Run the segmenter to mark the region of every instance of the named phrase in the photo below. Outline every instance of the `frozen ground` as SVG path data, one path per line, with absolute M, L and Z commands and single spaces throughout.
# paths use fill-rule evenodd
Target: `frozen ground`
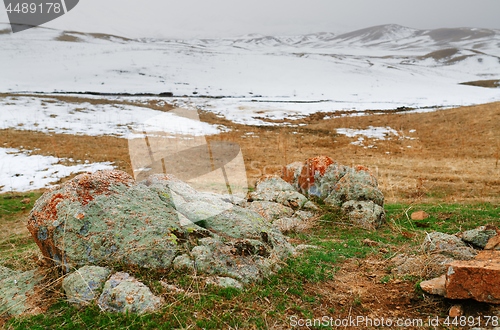
M 157 131 L 169 133 L 173 135 L 180 134 L 186 134 L 196 136 L 218 134 L 224 127 L 217 127 L 179 114 L 174 111 L 168 113 L 140 106 L 126 105 L 118 103 L 114 104 L 92 104 L 87 102 L 77 103 L 68 103 L 49 97 L 41 97 L 18 96 L 0 98 L 0 129 L 6 129 L 11 128 L 19 130 L 28 130 L 49 133 L 55 133 L 96 136 L 101 135 L 111 135 L 125 138 L 130 137 L 133 131 L 143 131 L 152 132 Z
M 416 30 L 394 25 L 375 27 L 338 36 L 326 33 L 292 37 L 276 37 L 253 35 L 230 39 L 180 40 L 156 40 L 150 39 L 132 40 L 115 37 L 36 28 L 17 34 L 10 34 L 7 25 L 0 35 L 0 92 L 46 92 L 160 93 L 168 92 L 177 97 L 211 97 L 194 99 L 196 103 L 226 116 L 249 123 L 248 117 L 258 111 L 298 113 L 320 111 L 379 109 L 393 109 L 404 106 L 410 107 L 454 106 L 489 102 L 500 100 L 499 90 L 458 85 L 463 82 L 486 79 L 500 79 L 500 33 L 494 30 L 464 29 Z

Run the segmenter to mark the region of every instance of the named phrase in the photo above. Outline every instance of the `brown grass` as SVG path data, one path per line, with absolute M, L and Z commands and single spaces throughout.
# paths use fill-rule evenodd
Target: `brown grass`
M 221 140 L 236 142 L 241 146 L 247 169 L 247 175 L 251 186 L 260 175 L 278 172 L 283 165 L 318 155 L 327 155 L 346 165 L 362 164 L 369 167 L 378 177 L 381 188 L 389 202 L 412 201 L 500 201 L 500 130 L 498 126 L 500 119 L 500 102 L 427 113 L 386 113 L 374 112 L 370 115 L 354 117 L 335 117 L 324 120 L 325 114 L 315 114 L 292 123 L 307 125 L 299 127 L 255 127 L 235 124 L 208 112 L 200 112 L 200 118 L 204 121 L 229 127 L 232 131 L 215 136 L 208 137 L 208 141 Z M 119 169 L 132 173 L 128 151 L 127 140 L 115 137 L 97 137 L 50 134 L 10 129 L 0 131 L 0 139 L 4 142 L 3 147 L 25 148 L 31 150 L 40 149 L 33 153 L 92 162 L 113 161 Z M 366 145 L 374 145 L 370 150 L 350 143 L 358 139 L 336 134 L 336 128 L 365 129 L 369 126 L 391 127 L 399 132 L 399 136 L 391 136 L 391 140 L 380 141 L 365 138 Z M 75 103 L 87 102 L 106 103 L 116 101 L 67 96 L 56 96 L 61 101 Z M 147 106 L 168 112 L 173 107 L 152 101 Z M 115 103 L 125 103 L 129 101 L 118 101 Z
M 478 87 L 495 88 L 500 88 L 500 80 L 477 80 L 479 81 L 474 81 L 464 82 L 460 84 L 474 86 Z

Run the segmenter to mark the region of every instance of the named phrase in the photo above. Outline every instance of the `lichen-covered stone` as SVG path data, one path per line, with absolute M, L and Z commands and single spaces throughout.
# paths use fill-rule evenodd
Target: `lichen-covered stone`
M 353 200 L 347 202 L 342 205 L 342 211 L 348 216 L 349 222 L 366 229 L 373 230 L 377 228 L 385 222 L 385 213 L 382 207 L 376 204 L 372 201 L 351 201 Z
M 308 202 L 307 198 L 303 195 L 295 190 L 293 186 L 277 176 L 268 176 L 257 181 L 254 191 L 250 194 L 250 198 L 255 201 L 266 201 L 275 202 L 294 209 L 301 208 Z
M 334 163 L 330 157 L 324 156 L 316 156 L 318 157 L 311 158 L 307 160 L 301 170 L 301 172 L 297 179 L 300 192 L 310 195 L 321 196 L 321 190 L 316 182 L 319 178 L 323 177 L 327 170 L 330 165 Z
M 249 203 L 246 207 L 251 210 L 256 212 L 270 222 L 272 222 L 277 219 L 284 217 L 292 216 L 294 214 L 294 210 L 281 204 L 273 202 L 265 201 L 256 201 Z
M 67 272 L 77 267 L 89 264 L 97 265 L 120 264 L 152 268 L 167 268 L 177 253 L 179 236 L 184 236 L 175 209 L 155 192 L 144 185 L 136 185 L 131 177 L 121 171 L 99 171 L 92 174 L 81 174 L 60 187 L 45 193 L 35 204 L 28 222 L 28 228 L 45 257 L 60 266 Z
M 0 315 L 7 315 L 16 316 L 28 313 L 34 313 L 42 311 L 37 306 L 41 297 L 41 289 L 39 288 L 45 275 L 35 270 L 23 272 L 19 271 L 10 271 L 2 267 L 2 277 L 0 280 Z
M 207 274 L 227 276 L 238 280 L 244 283 L 248 283 L 261 280 L 275 270 L 274 266 L 278 260 L 293 253 L 293 249 L 290 244 L 283 239 L 283 241 L 275 240 L 281 236 L 269 235 L 260 240 L 256 240 L 248 239 L 229 242 L 224 242 L 216 238 L 203 238 L 199 240 L 199 245 L 194 247 L 191 251 L 190 256 L 186 255 L 181 255 L 174 260 L 175 267 L 179 269 L 185 268 L 192 271 L 201 272 Z
M 220 276 L 216 277 L 207 278 L 205 283 L 209 284 L 224 288 L 235 288 L 241 290 L 243 289 L 243 285 L 238 281 L 232 278 L 228 277 L 221 277 Z
M 345 166 L 337 163 L 327 156 L 318 156 L 307 160 L 303 163 L 293 163 L 283 168 L 281 177 L 298 191 L 310 196 L 315 196 L 324 201 L 325 204 L 337 207 L 342 207 L 354 224 L 371 229 L 378 227 L 385 219 L 385 212 L 383 209 L 384 201 L 384 197 L 378 186 L 378 181 L 368 168 L 360 165 L 352 167 Z M 308 208 L 307 202 L 302 208 Z M 372 203 L 378 206 L 372 206 Z
M 195 268 L 199 271 L 214 275 L 233 274 L 235 278 L 244 278 L 246 282 L 258 280 L 278 263 L 293 253 L 293 248 L 286 240 L 282 233 L 273 227 L 271 223 L 256 212 L 236 205 L 237 201 L 231 196 L 199 192 L 183 182 L 171 176 L 155 175 L 137 184 L 125 173 L 118 171 L 99 171 L 93 174 L 80 175 L 61 186 L 46 193 L 38 200 L 30 216 L 28 227 L 45 257 L 66 272 L 85 265 L 104 266 L 130 266 L 163 270 L 173 266 L 177 268 Z M 237 257 L 239 250 L 252 256 Z M 213 259 L 216 267 L 202 262 Z M 202 254 L 203 250 L 209 253 L 205 258 Z M 237 265 L 230 262 L 237 259 Z M 212 239 L 213 244 L 205 244 Z
M 329 195 L 325 199 L 325 203 L 335 206 L 340 206 L 349 201 L 371 201 L 380 206 L 384 206 L 384 197 L 382 193 L 378 188 L 378 184 L 376 179 L 370 172 L 363 170 L 350 170 L 334 185 Z
M 138 313 L 153 312 L 159 309 L 163 302 L 161 298 L 154 295 L 148 287 L 127 273 L 119 272 L 112 275 L 106 282 L 101 295 L 98 300 L 98 304 L 102 310 L 112 312 L 124 313 L 127 312 Z
M 497 228 L 493 226 L 480 226 L 478 228 L 466 231 L 462 233 L 462 240 L 467 243 L 469 243 L 477 247 L 484 249 L 491 238 L 497 235 Z
M 62 283 L 62 287 L 65 293 L 68 302 L 75 305 L 84 306 L 90 303 L 99 296 L 104 284 L 111 272 L 111 270 L 107 268 L 95 266 L 84 266 L 65 277 Z
M 455 259 L 464 260 L 468 260 L 472 259 L 477 255 L 477 251 L 472 248 L 468 247 L 461 239 L 456 236 L 443 233 L 439 232 L 432 232 L 427 234 L 423 244 L 424 251 L 434 253 L 439 253 L 451 257 Z

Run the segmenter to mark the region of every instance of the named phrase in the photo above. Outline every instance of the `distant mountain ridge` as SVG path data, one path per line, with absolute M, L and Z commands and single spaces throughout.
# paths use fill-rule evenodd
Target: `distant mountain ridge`
M 326 32 L 295 36 L 270 36 L 255 34 L 223 39 L 129 39 L 114 35 L 57 30 L 39 27 L 12 34 L 8 24 L 0 24 L 0 91 L 23 92 L 66 92 L 131 95 L 163 95 L 217 98 L 238 98 L 280 101 L 313 101 L 332 100 L 347 108 L 361 104 L 376 104 L 377 108 L 436 104 L 453 105 L 469 102 L 499 100 L 498 90 L 459 85 L 466 82 L 474 82 L 473 86 L 490 85 L 476 82 L 500 80 L 500 30 L 469 28 L 446 28 L 430 30 L 420 30 L 392 24 L 371 27 L 338 35 Z

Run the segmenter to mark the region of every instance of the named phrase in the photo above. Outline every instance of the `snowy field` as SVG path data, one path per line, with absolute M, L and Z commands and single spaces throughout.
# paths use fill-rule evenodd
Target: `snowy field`
M 0 25 L 0 92 L 8 95 L 0 95 L 0 129 L 32 130 L 41 132 L 83 135 L 111 135 L 128 139 L 138 132 L 166 132 L 174 137 L 179 134 L 199 136 L 217 134 L 228 128 L 204 123 L 180 110 L 166 113 L 148 108 L 147 103 L 160 97 L 79 95 L 85 98 L 106 99 L 101 105 L 88 102 L 67 103 L 54 98 L 53 94 L 96 93 L 144 93 L 151 94 L 170 93 L 173 97 L 162 97 L 161 101 L 195 113 L 197 109 L 206 110 L 235 123 L 250 125 L 294 125 L 293 121 L 317 112 L 335 113 L 370 110 L 392 110 L 403 107 L 420 111 L 500 101 L 500 89 L 468 86 L 459 83 L 472 81 L 500 79 L 500 31 L 479 29 L 416 30 L 394 25 L 379 26 L 341 35 L 322 33 L 300 36 L 277 37 L 252 35 L 229 39 L 181 40 L 128 39 L 111 36 L 36 28 L 12 35 L 7 24 Z M 95 169 L 109 164 L 83 164 L 66 167 L 58 163 L 58 159 L 31 156 L 29 151 L 0 149 L 0 192 L 28 190 L 45 186 L 70 173 Z M 364 137 L 388 138 L 398 134 L 391 128 L 374 128 L 359 131 L 341 130 L 337 133 L 357 137 L 359 146 L 363 146 Z M 29 178 L 21 184 L 21 177 Z

